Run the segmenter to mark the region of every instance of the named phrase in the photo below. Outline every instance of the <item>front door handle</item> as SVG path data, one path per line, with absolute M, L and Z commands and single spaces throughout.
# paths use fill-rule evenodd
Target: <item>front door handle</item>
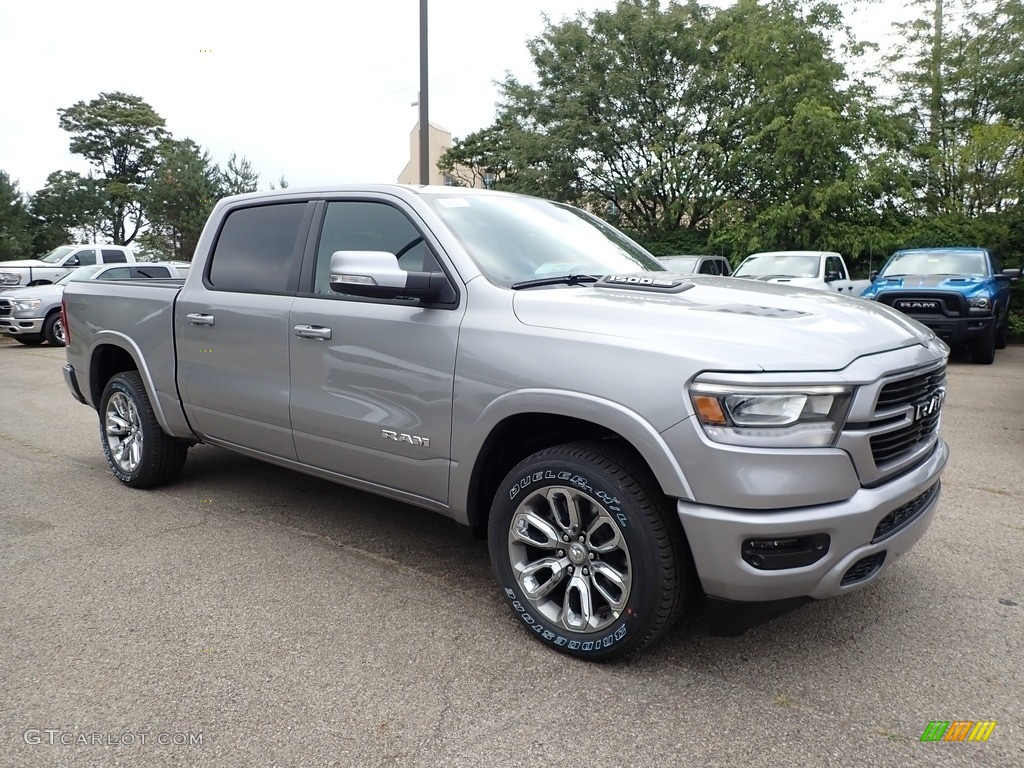
M 301 338 L 323 340 L 329 340 L 332 336 L 332 330 L 326 327 L 307 325 L 298 325 L 294 327 L 295 335 Z
M 189 313 L 187 318 L 191 325 L 198 326 L 214 326 L 215 322 L 215 318 L 213 315 L 197 313 Z

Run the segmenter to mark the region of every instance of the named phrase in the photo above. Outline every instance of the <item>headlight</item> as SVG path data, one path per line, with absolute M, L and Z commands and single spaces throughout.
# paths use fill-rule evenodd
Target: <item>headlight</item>
M 708 437 L 715 442 L 737 445 L 769 448 L 826 447 L 834 445 L 844 424 L 852 395 L 852 388 L 835 386 L 797 388 L 783 387 L 744 387 L 698 383 L 690 387 L 690 396 L 699 421 Z
M 20 284 L 21 277 L 19 273 L 4 272 L 0 272 L 0 285 L 4 285 L 7 286 Z
M 38 309 L 41 304 L 41 299 L 11 299 L 12 307 L 17 311 L 24 311 Z
M 981 312 L 986 312 L 991 309 L 992 303 L 990 299 L 986 297 L 975 297 L 969 299 L 968 302 L 970 311 Z

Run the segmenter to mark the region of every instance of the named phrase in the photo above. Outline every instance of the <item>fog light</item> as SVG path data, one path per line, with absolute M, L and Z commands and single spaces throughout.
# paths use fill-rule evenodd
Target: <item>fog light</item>
M 789 538 L 747 539 L 741 544 L 741 557 L 751 566 L 760 570 L 778 570 L 808 566 L 823 558 L 829 550 L 830 538 L 828 534 L 815 534 L 808 536 Z

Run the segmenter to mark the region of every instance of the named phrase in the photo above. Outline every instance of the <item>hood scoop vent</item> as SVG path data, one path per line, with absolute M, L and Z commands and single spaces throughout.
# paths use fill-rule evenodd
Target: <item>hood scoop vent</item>
M 607 288 L 641 290 L 662 293 L 680 293 L 695 287 L 694 283 L 678 275 L 660 276 L 664 273 L 633 273 L 635 274 L 607 275 L 593 285 L 594 288 Z
M 745 315 L 766 318 L 792 318 L 806 316 L 808 313 L 795 310 L 742 304 L 731 304 L 712 307 L 703 307 L 695 308 L 699 311 L 718 312 L 739 315 Z

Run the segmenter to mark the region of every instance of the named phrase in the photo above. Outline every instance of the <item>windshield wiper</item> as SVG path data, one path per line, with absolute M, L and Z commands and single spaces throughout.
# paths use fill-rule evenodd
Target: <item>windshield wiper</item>
M 569 274 L 538 278 L 512 283 L 511 288 L 516 290 L 533 287 L 562 284 L 569 285 L 574 285 L 597 282 L 600 278 L 594 275 L 582 274 Z

